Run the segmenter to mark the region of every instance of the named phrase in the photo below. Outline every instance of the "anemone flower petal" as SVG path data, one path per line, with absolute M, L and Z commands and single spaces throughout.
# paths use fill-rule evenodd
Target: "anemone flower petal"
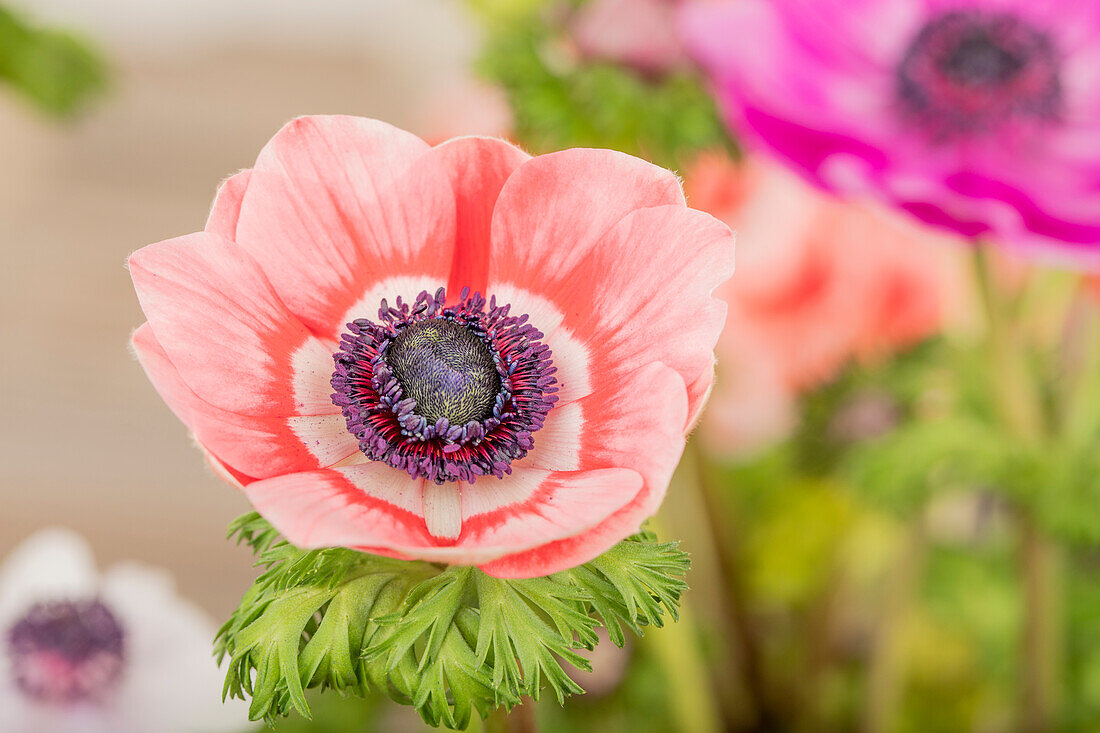
M 204 446 L 227 467 L 252 477 L 261 478 L 331 466 L 359 453 L 357 440 L 346 431 L 343 417 L 339 414 L 308 416 L 251 415 L 228 412 L 202 399 L 187 385 L 147 324 L 143 324 L 132 336 L 133 347 L 147 375 L 170 408 Z
M 457 296 L 464 287 L 484 294 L 487 290 L 487 277 L 490 254 L 490 229 L 493 213 L 502 187 L 514 171 L 532 157 L 510 143 L 494 138 L 464 137 L 450 140 L 433 148 L 428 155 L 439 158 L 448 174 L 456 200 L 457 227 L 454 259 L 447 286 L 448 291 Z
M 254 170 L 244 197 L 235 242 L 256 259 L 287 306 L 315 335 L 335 340 L 346 325 L 345 316 L 378 282 L 400 275 L 422 276 L 444 284 L 452 266 L 455 238 L 455 199 L 442 163 L 434 158 L 421 156 L 390 177 L 386 168 L 373 169 L 369 159 L 352 158 L 356 168 L 342 171 L 340 180 L 291 179 L 259 169 Z
M 660 453 L 639 452 L 631 442 L 630 431 L 626 430 L 610 438 L 608 445 L 600 452 L 603 458 L 622 461 L 627 455 L 645 479 L 644 487 L 630 502 L 596 525 L 583 532 L 539 546 L 531 550 L 515 553 L 479 566 L 486 573 L 499 577 L 527 577 L 560 571 L 588 561 L 607 550 L 621 539 L 638 531 L 643 521 L 654 514 L 665 496 L 669 481 L 683 451 L 682 434 L 669 431 L 667 442 L 672 447 Z M 637 375 L 652 386 L 651 396 L 666 395 L 668 399 L 675 399 L 676 394 L 680 394 L 680 406 L 671 408 L 674 418 L 686 420 L 688 407 L 681 377 L 673 369 L 654 363 Z M 642 401 L 649 398 L 638 394 L 635 399 Z
M 0 628 L 6 629 L 14 616 L 26 610 L 27 606 L 43 598 L 76 598 L 94 594 L 96 580 L 95 564 L 90 548 L 84 539 L 75 533 L 64 529 L 54 528 L 40 530 L 15 548 L 0 567 Z
M 305 378 L 309 375 L 325 377 L 332 350 L 316 339 L 286 308 L 254 261 L 218 235 L 201 232 L 145 247 L 132 255 L 128 263 L 139 299 L 154 334 L 190 387 L 202 398 L 223 409 L 246 414 L 331 414 L 338 411 L 332 404 L 326 382 Z
M 247 703 L 230 698 L 223 702 L 220 695 L 224 673 L 211 659 L 207 648 L 216 631 L 216 626 L 200 609 L 178 595 L 171 577 L 165 572 L 133 563 L 121 563 L 107 570 L 102 577 L 101 596 L 117 616 L 127 633 L 127 657 L 130 663 L 113 705 L 112 715 L 117 731 L 151 731 L 213 733 L 239 731 L 248 725 Z M 172 679 L 174 684 L 164 684 L 165 679 Z
M 247 169 L 226 179 L 219 187 L 204 229 L 206 231 L 220 236 L 228 240 L 234 240 L 236 236 L 237 225 L 244 196 L 251 178 L 252 169 Z

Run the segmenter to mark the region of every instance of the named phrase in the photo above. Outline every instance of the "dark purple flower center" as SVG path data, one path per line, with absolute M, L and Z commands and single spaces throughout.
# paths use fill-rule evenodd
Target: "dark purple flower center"
M 99 698 L 117 683 L 124 665 L 124 632 L 113 613 L 99 600 L 83 601 L 57 601 L 36 604 L 9 629 L 7 639 L 14 680 L 18 688 L 31 697 L 42 702 L 63 703 Z
M 917 34 L 903 56 L 896 73 L 898 97 L 905 113 L 937 137 L 989 132 L 1013 119 L 1029 119 L 1045 122 L 1058 120 L 1061 106 L 1061 89 L 1057 51 L 1048 34 L 1012 14 L 968 10 L 947 12 L 931 19 Z
M 447 306 L 443 288 L 431 295 L 423 291 L 411 305 L 398 298 L 394 308 L 382 300 L 378 323 L 360 318 L 349 324 L 334 358 L 333 403 L 341 408 L 349 431 L 358 438 L 360 450 L 370 459 L 382 461 L 416 478 L 423 477 L 439 483 L 455 480 L 470 482 L 485 474 L 501 477 L 510 472 L 510 463 L 526 455 L 534 443 L 532 435 L 541 427 L 556 398 L 557 384 L 550 349 L 540 341 L 543 336 L 524 315 L 512 316 L 509 307 L 464 290 L 457 304 Z

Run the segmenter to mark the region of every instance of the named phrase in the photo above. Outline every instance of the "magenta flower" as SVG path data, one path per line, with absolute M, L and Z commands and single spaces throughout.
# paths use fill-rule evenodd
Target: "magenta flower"
M 747 143 L 768 149 L 815 184 L 834 191 L 879 197 L 927 222 L 973 238 L 990 236 L 1016 246 L 1052 248 L 1078 262 L 1096 262 L 1100 239 L 1100 5 L 1066 0 L 733 0 L 729 2 L 693 2 L 682 8 L 678 25 L 690 50 L 706 70 L 729 121 Z
M 146 247 L 131 256 L 130 269 L 147 321 L 134 335 L 134 347 L 152 382 L 225 476 L 239 484 L 256 509 L 292 542 L 303 547 L 345 546 L 398 557 L 477 565 L 495 576 L 537 576 L 586 562 L 632 532 L 657 508 L 712 381 L 713 351 L 726 311 L 709 293 L 732 273 L 732 236 L 725 224 L 687 207 L 677 178 L 669 172 L 624 154 L 599 150 L 570 150 L 533 158 L 497 138 L 460 138 L 432 147 L 408 133 L 376 121 L 349 117 L 303 117 L 288 124 L 261 152 L 254 168 L 230 178 L 221 188 L 204 231 Z

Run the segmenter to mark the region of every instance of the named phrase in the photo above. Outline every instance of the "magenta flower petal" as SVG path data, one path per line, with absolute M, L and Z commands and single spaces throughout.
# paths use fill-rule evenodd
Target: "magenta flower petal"
M 689 49 L 708 74 L 721 107 L 741 140 L 775 155 L 816 185 L 843 194 L 878 198 L 921 219 L 971 238 L 989 237 L 1089 266 L 1100 264 L 1100 88 L 1100 13 L 1093 4 L 1068 2 L 1032 3 L 1014 0 L 860 0 L 856 2 L 792 0 L 724 0 L 685 3 L 677 24 Z
M 304 547 L 346 546 L 391 556 L 479 566 L 500 575 L 540 575 L 585 562 L 634 531 L 656 510 L 711 385 L 715 344 L 726 310 L 710 293 L 732 273 L 732 236 L 725 224 L 687 208 L 679 182 L 672 173 L 610 150 L 574 150 L 533 158 L 500 139 L 458 138 L 432 148 L 407 133 L 374 121 L 331 117 L 296 119 L 267 144 L 254 168 L 231 177 L 221 186 L 204 232 L 147 247 L 131 256 L 131 272 L 148 322 L 134 333 L 134 348 L 155 387 L 196 438 L 217 472 L 242 490 L 260 513 L 291 541 Z

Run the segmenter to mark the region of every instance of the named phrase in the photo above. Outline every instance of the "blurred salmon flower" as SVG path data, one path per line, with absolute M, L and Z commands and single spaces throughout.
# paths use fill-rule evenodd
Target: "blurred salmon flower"
M 931 224 L 947 228 L 971 239 L 990 238 L 1086 266 L 1100 265 L 1100 149 L 1100 12 L 1093 2 L 1005 0 L 725 0 L 693 1 L 682 6 L 678 25 L 685 43 L 710 77 L 715 94 L 742 141 L 773 154 L 815 185 L 837 192 L 876 197 Z
M 221 675 L 207 649 L 216 627 L 201 611 L 176 595 L 170 579 L 159 571 L 131 564 L 116 565 L 101 575 L 96 570 L 90 550 L 79 536 L 64 530 L 42 530 L 17 547 L 0 568 L 0 727 L 7 733 L 209 733 L 242 730 L 248 725 L 246 704 L 236 701 L 221 702 Z
M 740 384 L 739 376 L 725 374 L 727 358 L 744 373 L 746 361 L 769 364 L 787 390 L 806 390 L 830 379 L 852 358 L 875 359 L 893 354 L 937 332 L 962 283 L 954 266 L 953 251 L 945 238 L 872 208 L 846 203 L 822 195 L 779 166 L 754 160 L 738 165 L 720 153 L 702 155 L 686 172 L 685 185 L 691 205 L 711 212 L 739 231 L 738 272 L 717 293 L 730 304 L 729 320 L 718 347 L 721 374 L 707 422 L 720 423 L 720 415 L 748 409 L 738 398 L 727 404 L 725 380 Z M 780 416 L 789 409 L 775 385 L 765 403 L 758 385 L 766 383 L 758 376 L 735 392 L 752 401 L 756 422 L 772 433 L 791 421 Z M 766 420 L 761 412 L 766 403 L 773 411 Z
M 713 380 L 713 350 L 727 310 L 710 292 L 732 274 L 733 242 L 728 226 L 688 207 L 675 175 L 620 152 L 575 149 L 533 158 L 499 139 L 466 137 L 432 147 L 409 133 L 376 121 L 350 117 L 304 117 L 291 122 L 263 148 L 254 167 L 229 179 L 221 188 L 204 231 L 145 247 L 130 257 L 130 272 L 148 322 L 135 331 L 133 345 L 153 384 L 226 476 L 232 476 L 258 511 L 293 543 L 304 548 L 343 546 L 398 557 L 475 565 L 501 578 L 543 575 L 586 562 L 633 532 L 656 510 Z

